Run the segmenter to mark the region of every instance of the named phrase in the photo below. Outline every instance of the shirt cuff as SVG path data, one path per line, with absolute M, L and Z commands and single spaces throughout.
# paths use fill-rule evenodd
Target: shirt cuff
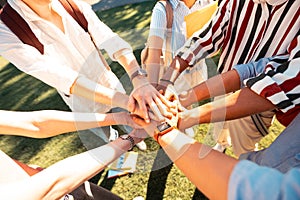
M 115 36 L 107 40 L 100 45 L 102 47 L 103 47 L 108 54 L 110 58 L 114 61 L 116 61 L 116 59 L 114 55 L 117 52 L 123 49 L 128 49 L 126 50 L 127 54 L 130 50 L 130 52 L 134 52 L 133 51 L 130 45 L 125 41 L 117 35 L 115 35 Z
M 261 73 L 262 73 L 265 68 L 265 67 L 271 59 L 269 58 L 263 58 L 256 62 L 252 62 L 245 64 L 239 64 L 234 66 L 233 69 L 235 69 L 239 75 L 240 77 L 241 88 L 245 86 L 244 81 L 245 80 L 250 78 L 255 77 Z

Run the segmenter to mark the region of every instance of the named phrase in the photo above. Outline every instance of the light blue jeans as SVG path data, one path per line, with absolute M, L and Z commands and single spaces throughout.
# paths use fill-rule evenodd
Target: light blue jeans
M 300 113 L 289 125 L 277 138 L 269 147 L 263 150 L 255 152 L 251 152 L 243 154 L 239 157 L 240 160 L 244 159 L 252 161 L 260 165 L 275 168 L 284 173 L 285 173 L 290 169 L 296 167 L 300 167 Z

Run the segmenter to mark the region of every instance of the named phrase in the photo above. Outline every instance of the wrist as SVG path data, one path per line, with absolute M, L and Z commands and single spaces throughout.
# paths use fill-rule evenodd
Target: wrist
M 115 112 L 117 113 L 112 113 L 113 117 L 113 118 L 115 125 L 127 125 L 127 118 L 129 115 L 125 112 Z
M 129 135 L 133 138 L 134 144 L 134 145 L 142 141 L 144 139 L 142 138 L 141 138 L 132 133 L 127 134 Z
M 122 141 L 127 143 L 126 149 L 129 151 L 133 149 L 134 145 L 136 144 L 134 139 L 131 135 L 127 134 L 119 136 L 119 139 L 122 140 Z
M 133 83 L 134 88 L 138 88 L 145 85 L 150 84 L 147 78 L 142 76 L 139 76 L 135 77 L 132 81 L 132 85 Z
M 155 132 L 154 130 L 154 134 L 153 136 L 154 140 L 158 142 L 159 144 L 159 138 L 166 134 L 167 134 L 174 129 L 175 129 L 177 128 L 171 125 L 167 122 L 166 121 L 158 125 L 157 126 Z
M 128 110 L 128 104 L 129 98 L 126 94 L 116 91 L 112 98 L 112 103 L 111 101 L 112 106 L 117 107 L 124 108 L 122 109 Z
M 137 82 L 134 80 L 141 78 L 146 78 L 148 75 L 146 71 L 146 70 L 143 69 L 138 67 L 130 76 L 130 79 L 134 85 L 134 82 Z
M 161 78 L 160 81 L 161 82 L 165 82 L 166 86 L 170 84 L 174 86 L 174 82 L 170 81 L 171 80 Z
M 196 142 L 195 140 L 186 135 L 182 133 L 177 129 L 174 129 L 172 130 L 166 134 L 158 138 L 158 141 L 160 145 L 168 155 L 173 162 L 174 160 L 174 162 L 184 154 L 190 146 Z

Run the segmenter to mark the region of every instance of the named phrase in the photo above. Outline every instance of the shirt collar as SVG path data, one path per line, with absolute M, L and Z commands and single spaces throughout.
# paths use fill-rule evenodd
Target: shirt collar
M 173 8 L 174 11 L 178 6 L 180 2 L 180 0 L 170 0 L 170 2 Z
M 259 3 L 257 4 L 264 3 L 268 3 L 270 5 L 275 6 L 280 5 L 286 2 L 287 1 L 289 0 L 253 0 L 254 3 Z
M 170 2 L 174 10 L 178 8 L 176 7 L 178 7 L 180 3 L 185 4 L 185 3 L 180 0 L 170 0 Z M 203 0 L 196 0 L 194 4 L 190 9 L 191 9 L 196 6 L 201 5 L 203 2 Z M 209 0 L 205 0 L 207 1 Z

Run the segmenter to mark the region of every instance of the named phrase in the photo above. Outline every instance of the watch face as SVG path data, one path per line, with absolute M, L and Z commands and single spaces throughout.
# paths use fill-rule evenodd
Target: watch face
M 171 127 L 171 125 L 166 122 L 163 123 L 157 126 L 158 130 L 161 132 Z
M 138 74 L 143 76 L 147 76 L 147 72 L 143 69 L 139 69 L 138 72 Z

